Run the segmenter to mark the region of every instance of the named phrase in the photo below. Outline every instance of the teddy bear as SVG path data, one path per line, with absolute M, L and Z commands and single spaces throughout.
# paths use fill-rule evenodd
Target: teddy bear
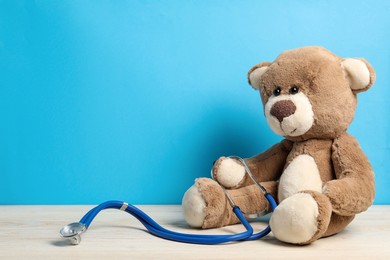
M 283 242 L 300 245 L 310 244 L 320 238 L 333 235 L 341 231 L 354 219 L 355 215 L 368 209 L 373 202 L 375 194 L 374 174 L 369 161 L 355 138 L 346 132 L 353 119 L 357 103 L 357 94 L 369 89 L 375 81 L 375 73 L 372 67 L 364 58 L 341 58 L 323 47 L 309 46 L 282 52 L 274 62 L 261 62 L 248 71 L 248 83 L 260 93 L 266 119 L 271 129 L 277 134 L 283 136 L 283 140 L 261 153 L 245 160 L 248 167 L 258 182 L 266 188 L 267 192 L 277 198 L 278 204 L 270 219 L 270 226 L 274 237 Z M 221 157 L 214 164 L 212 171 L 213 178 L 197 178 L 194 183 L 185 193 L 182 200 L 182 206 L 185 219 L 190 226 L 204 229 L 213 228 L 239 223 L 224 193 L 222 185 L 230 196 L 245 214 L 258 216 L 269 213 L 271 208 L 262 193 L 246 174 L 244 166 L 238 161 L 229 157 Z

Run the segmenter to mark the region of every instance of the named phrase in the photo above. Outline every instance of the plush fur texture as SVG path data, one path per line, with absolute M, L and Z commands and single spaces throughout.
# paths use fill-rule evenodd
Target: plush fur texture
M 355 215 L 366 210 L 372 204 L 375 194 L 374 176 L 370 163 L 355 139 L 345 132 L 353 119 L 357 103 L 357 93 L 367 90 L 372 86 L 375 80 L 375 72 L 369 63 L 363 59 L 341 58 L 321 47 L 305 47 L 284 52 L 273 62 L 262 62 L 248 71 L 248 81 L 254 89 L 259 90 L 264 109 L 264 113 L 271 128 L 277 134 L 282 135 L 285 139 L 264 152 L 245 160 L 256 178 L 274 197 L 278 197 L 280 203 L 270 220 L 271 227 L 276 238 L 284 242 L 302 245 L 311 243 L 319 238 L 335 234 L 343 230 L 353 219 Z M 205 228 L 220 227 L 238 222 L 219 184 L 209 178 L 199 178 L 183 198 L 183 208 L 189 225 Z M 228 192 L 244 213 L 261 215 L 270 211 L 269 206 L 260 191 L 247 176 L 242 165 L 231 159 L 221 157 L 215 164 L 212 171 L 214 179 L 228 188 Z
M 306 190 L 310 190 L 320 192 L 322 191 L 322 182 L 317 164 L 312 156 L 305 154 L 301 154 L 294 158 L 286 168 L 283 173 L 279 181 L 278 192 L 278 198 L 280 202 L 296 193 L 301 192 Z

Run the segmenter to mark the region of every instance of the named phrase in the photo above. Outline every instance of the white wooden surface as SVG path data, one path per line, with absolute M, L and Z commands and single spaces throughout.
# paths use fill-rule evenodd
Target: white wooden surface
M 58 231 L 65 224 L 78 221 L 91 206 L 0 206 L 0 259 L 127 259 L 333 259 L 390 259 L 390 206 L 373 206 L 368 211 L 357 216 L 351 225 L 341 233 L 335 236 L 317 241 L 309 246 L 294 246 L 281 243 L 270 235 L 263 240 L 211 246 L 207 245 L 197 245 L 172 242 L 155 237 L 144 231 L 144 227 L 128 214 L 117 210 L 106 210 L 100 214 L 87 232 L 83 234 L 81 244 L 77 246 L 72 246 L 60 238 Z M 178 231 L 197 233 L 229 233 L 242 230 L 241 226 L 237 225 L 214 230 L 201 231 L 188 229 L 182 217 L 180 206 L 174 205 L 138 206 L 163 226 Z M 265 223 L 258 222 L 253 225 L 258 229 L 264 227 Z

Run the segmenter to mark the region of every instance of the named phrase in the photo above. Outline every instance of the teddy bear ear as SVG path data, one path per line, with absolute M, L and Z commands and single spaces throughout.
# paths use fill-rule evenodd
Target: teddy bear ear
M 367 90 L 374 84 L 375 78 L 375 72 L 371 65 L 365 60 L 361 58 L 347 58 L 342 60 L 341 65 L 344 70 L 345 70 L 347 79 L 349 80 L 350 86 L 353 92 L 356 93 L 362 92 Z
M 251 68 L 248 72 L 248 83 L 255 89 L 259 89 L 261 81 L 261 78 L 262 76 L 269 67 L 269 65 L 272 63 L 270 62 L 263 62 L 259 64 L 258 64 Z

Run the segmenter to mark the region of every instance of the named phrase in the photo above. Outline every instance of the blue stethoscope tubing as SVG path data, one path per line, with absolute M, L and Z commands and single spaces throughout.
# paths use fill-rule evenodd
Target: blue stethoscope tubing
M 134 206 L 121 201 L 107 201 L 95 207 L 85 214 L 83 218 L 78 222 L 83 225 L 84 225 L 87 230 L 93 220 L 100 211 L 111 208 L 120 209 L 130 214 L 139 220 L 151 234 L 161 238 L 179 242 L 198 244 L 218 244 L 237 241 L 252 240 L 257 240 L 267 235 L 271 230 L 269 224 L 263 231 L 253 234 L 254 230 L 253 229 L 240 210 L 238 206 L 233 206 L 233 211 L 245 228 L 247 230 L 238 234 L 226 235 L 211 235 L 189 234 L 181 233 L 168 230 L 164 228 L 156 222 L 154 220 L 141 210 Z M 273 197 L 267 192 L 264 196 L 270 204 L 273 212 L 277 205 Z
M 84 216 L 79 222 L 70 224 L 64 227 L 60 232 L 63 237 L 70 240 L 72 244 L 79 244 L 81 239 L 80 237 L 81 233 L 85 232 L 99 212 L 103 210 L 113 208 L 125 211 L 133 216 L 141 222 L 150 233 L 158 237 L 169 240 L 180 242 L 198 244 L 218 244 L 237 241 L 257 240 L 265 236 L 270 233 L 271 229 L 269 225 L 263 230 L 255 234 L 253 229 L 239 208 L 232 199 L 225 189 L 221 186 L 235 214 L 245 228 L 247 230 L 237 234 L 223 235 L 211 235 L 189 234 L 181 233 L 168 230 L 164 228 L 156 222 L 143 211 L 132 205 L 122 201 L 107 201 L 93 208 L 88 212 Z M 277 204 L 275 200 L 255 178 L 248 167 L 244 159 L 237 156 L 228 156 L 231 158 L 241 162 L 250 178 L 262 192 L 264 196 L 271 206 L 272 213 L 277 206 Z

